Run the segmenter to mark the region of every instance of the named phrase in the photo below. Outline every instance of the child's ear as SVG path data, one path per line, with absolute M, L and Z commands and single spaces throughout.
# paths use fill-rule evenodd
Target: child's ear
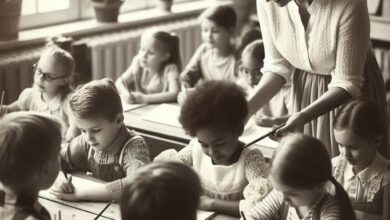
M 383 135 L 379 135 L 373 139 L 373 144 L 375 148 L 376 146 L 377 150 L 381 145 L 383 141 Z
M 122 126 L 123 122 L 124 122 L 124 118 L 123 113 L 118 113 L 115 119 L 115 123 L 120 126 Z
M 69 79 L 67 78 L 63 79 L 61 79 L 60 85 L 63 86 L 69 83 Z
M 164 61 L 166 61 L 170 58 L 171 54 L 172 53 L 166 52 L 164 54 Z

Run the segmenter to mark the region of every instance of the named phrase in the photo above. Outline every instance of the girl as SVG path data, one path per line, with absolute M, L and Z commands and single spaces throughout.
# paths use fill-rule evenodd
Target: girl
M 264 49 L 262 40 L 256 40 L 246 46 L 243 51 L 241 57 L 241 63 L 239 67 L 239 78 L 236 82 L 246 90 L 247 94 L 250 94 L 261 79 L 263 75 L 260 70 L 263 65 L 264 53 Z M 288 82 L 275 96 L 256 113 L 254 118 L 257 125 L 267 127 L 271 127 L 286 122 L 292 110 L 289 96 L 290 96 L 290 86 Z
M 179 46 L 179 37 L 166 31 L 151 30 L 144 34 L 141 39 L 140 51 L 134 58 L 129 68 L 116 80 L 116 86 L 120 94 L 124 100 L 130 103 L 158 103 L 175 101 L 177 95 L 179 91 L 179 84 L 178 77 L 181 66 L 181 62 Z
M 343 188 L 332 176 L 331 161 L 324 145 L 318 140 L 314 138 L 300 134 L 292 134 L 283 138 L 276 152 L 272 161 L 269 179 L 275 189 L 248 213 L 246 213 L 247 219 L 254 219 L 269 220 L 273 219 L 290 220 L 298 219 L 311 220 L 354 220 L 355 218 L 349 199 Z M 336 190 L 335 196 L 328 195 L 325 185 L 329 181 L 335 186 Z
M 179 119 L 184 129 L 192 136 L 197 136 L 190 143 L 177 154 L 177 159 L 194 168 L 201 178 L 202 184 L 202 195 L 200 205 L 200 209 L 222 213 L 235 216 L 239 216 L 239 210 L 244 210 L 248 209 L 257 201 L 263 198 L 269 191 L 270 187 L 265 178 L 267 171 L 265 160 L 260 150 L 253 148 L 243 148 L 244 144 L 238 140 L 244 129 L 244 122 L 247 115 L 247 104 L 244 92 L 235 83 L 227 81 L 206 81 L 196 87 L 193 93 L 189 95 L 181 109 L 181 113 Z M 163 153 L 170 158 L 174 158 L 174 153 L 171 149 L 172 154 Z
M 60 120 L 62 124 L 62 136 L 68 140 L 77 135 L 77 130 L 70 119 L 70 115 L 69 101 L 73 94 L 73 93 L 70 87 L 70 83 L 74 67 L 74 61 L 70 53 L 52 44 L 45 49 L 37 63 L 33 65 L 34 77 L 34 83 L 32 87 L 24 89 L 20 95 L 17 101 L 7 106 L 3 106 L 1 114 L 8 112 L 21 111 L 33 111 L 51 114 Z
M 344 106 L 338 113 L 335 119 L 334 128 L 335 139 L 339 144 L 340 155 L 332 159 L 332 163 L 334 167 L 334 176 L 344 187 L 350 198 L 358 220 L 369 219 L 371 220 L 376 219 L 390 219 L 390 175 L 389 162 L 380 154 L 383 140 L 383 133 L 385 126 L 377 105 L 371 101 L 365 100 L 352 100 Z

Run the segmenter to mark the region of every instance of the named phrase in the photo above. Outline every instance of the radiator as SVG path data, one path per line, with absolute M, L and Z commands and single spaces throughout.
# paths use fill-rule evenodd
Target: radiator
M 141 35 L 148 29 L 152 27 L 157 27 L 167 31 L 176 33 L 180 39 L 180 46 L 182 61 L 183 65 L 187 64 L 197 48 L 201 43 L 201 36 L 199 24 L 195 18 L 190 20 L 182 21 L 176 21 L 159 25 L 148 26 L 125 32 L 117 33 L 95 37 L 92 39 L 87 41 L 87 45 L 91 53 L 91 61 L 92 79 L 100 79 L 106 77 L 111 78 L 114 80 L 124 72 L 128 67 L 130 65 L 133 58 L 137 53 L 139 49 L 140 39 Z
M 23 89 L 32 85 L 33 80 L 33 76 L 32 65 L 38 61 L 41 52 L 41 48 L 39 49 L 33 49 L 29 50 L 17 51 L 10 53 L 0 55 L 0 92 L 5 91 L 4 104 L 8 104 L 16 100 Z

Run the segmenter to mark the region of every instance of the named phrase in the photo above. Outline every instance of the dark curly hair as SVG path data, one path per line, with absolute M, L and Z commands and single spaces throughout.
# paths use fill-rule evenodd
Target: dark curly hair
M 248 109 L 247 102 L 245 98 L 245 92 L 237 85 L 233 82 L 216 80 L 209 80 L 211 81 L 206 81 L 196 87 L 194 92 L 189 95 L 186 100 L 181 109 L 179 120 L 183 127 L 191 136 L 195 136 L 196 132 L 201 128 L 205 126 L 210 126 L 219 129 L 231 129 L 231 130 L 243 128 L 245 119 L 248 113 Z

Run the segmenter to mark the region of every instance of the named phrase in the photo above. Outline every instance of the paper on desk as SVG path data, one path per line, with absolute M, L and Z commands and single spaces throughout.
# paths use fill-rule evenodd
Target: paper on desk
M 73 202 L 67 201 L 57 198 L 52 194 L 50 193 L 50 189 L 46 190 L 44 190 L 40 191 L 39 196 L 45 199 L 46 199 L 73 207 L 79 209 L 85 210 L 96 214 L 99 214 L 101 210 L 103 210 L 107 203 L 108 202 Z M 104 183 L 101 183 L 86 179 L 75 176 L 72 175 L 72 183 L 75 187 L 76 188 L 89 188 L 94 185 L 101 185 Z M 59 176 L 63 175 L 60 171 Z
M 263 127 L 257 126 L 253 118 L 254 117 L 251 117 L 245 126 L 243 134 L 239 139 L 245 143 L 248 143 L 271 131 L 273 129 L 269 127 Z M 268 137 L 267 137 L 262 140 L 258 142 L 255 144 L 263 147 L 273 148 L 277 148 L 277 147 L 279 143 L 273 140 Z
M 122 105 L 123 109 L 123 112 L 129 111 L 135 109 L 140 108 L 144 106 L 146 106 L 146 104 L 145 103 L 135 104 L 131 104 L 126 101 L 122 99 L 121 100 Z
M 160 105 L 143 115 L 142 118 L 144 120 L 151 121 L 156 123 L 165 124 L 171 126 L 180 128 L 182 127 L 178 119 L 180 114 L 180 106 L 171 104 L 160 104 Z
M 198 210 L 197 211 L 197 220 L 205 220 L 209 218 L 210 216 L 214 215 L 215 212 L 210 211 Z

